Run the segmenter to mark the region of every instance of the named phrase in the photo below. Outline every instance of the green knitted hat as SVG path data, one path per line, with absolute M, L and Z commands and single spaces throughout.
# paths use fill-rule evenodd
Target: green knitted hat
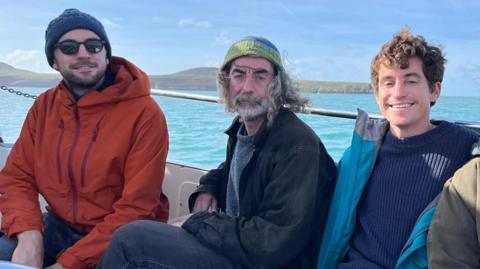
M 223 63 L 220 70 L 224 70 L 224 68 L 230 64 L 234 60 L 242 56 L 254 55 L 266 58 L 279 69 L 284 70 L 280 54 L 278 50 L 273 43 L 266 39 L 262 37 L 256 36 L 248 36 L 238 41 L 231 46 L 226 55 Z

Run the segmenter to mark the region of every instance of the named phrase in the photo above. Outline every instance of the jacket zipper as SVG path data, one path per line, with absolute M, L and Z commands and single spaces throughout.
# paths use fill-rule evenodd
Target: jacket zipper
M 79 139 L 80 131 L 80 123 L 78 107 L 75 104 L 74 108 L 75 118 L 76 127 L 75 131 L 75 135 L 68 159 L 68 173 L 70 181 L 71 188 L 72 194 L 72 207 L 73 223 L 77 223 L 77 204 L 78 200 L 76 187 L 75 185 L 75 181 L 73 169 L 73 156 Z
M 86 152 L 82 161 L 81 172 L 81 187 L 84 187 L 85 178 L 87 161 L 89 157 L 92 147 L 95 142 L 98 135 L 100 122 L 102 121 L 103 117 L 97 122 L 97 123 L 95 128 L 93 132 L 92 138 L 87 148 Z
M 56 150 L 57 156 L 56 154 L 57 170 L 59 181 L 60 184 L 63 184 L 63 179 L 61 166 L 61 162 L 60 153 L 61 145 L 63 141 L 65 129 L 64 128 L 64 123 L 62 119 L 57 127 L 61 129 L 60 137 L 58 141 L 57 147 Z

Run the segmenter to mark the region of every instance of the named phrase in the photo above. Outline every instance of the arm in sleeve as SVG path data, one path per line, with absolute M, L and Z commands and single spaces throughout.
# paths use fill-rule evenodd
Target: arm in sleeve
M 10 153 L 4 168 L 0 173 L 0 210 L 2 214 L 2 229 L 7 235 L 11 237 L 18 233 L 29 230 L 37 230 L 43 232 L 43 220 L 38 199 L 38 191 L 34 177 L 34 158 L 35 154 L 31 153 L 35 150 L 35 142 L 37 118 L 37 113 L 36 108 L 38 105 L 38 99 L 28 113 L 22 128 L 20 135 Z
M 320 156 L 318 148 L 298 147 L 292 152 L 274 162 L 271 173 L 271 179 L 264 189 L 257 215 L 249 218 L 241 217 L 231 217 L 221 213 L 199 212 L 186 221 L 183 228 L 197 237 L 201 243 L 234 261 L 248 267 L 277 268 L 285 265 L 300 253 L 306 245 L 311 235 L 322 197 L 317 197 L 317 192 L 323 188 L 328 180 L 327 176 L 322 179 L 319 175 L 332 175 L 331 171 L 322 171 L 332 166 L 320 165 Z
M 190 195 L 189 200 L 189 210 L 192 211 L 197 197 L 200 193 L 205 192 L 209 193 L 213 196 L 219 201 L 219 194 L 221 186 L 221 181 L 225 172 L 224 170 L 225 166 L 225 162 L 223 162 L 215 169 L 210 170 L 208 173 L 201 177 L 199 182 L 200 184 L 195 191 Z
M 70 269 L 78 269 L 96 265 L 108 245 L 115 230 L 125 224 L 138 219 L 158 219 L 157 213 L 159 205 L 163 210 L 161 217 L 166 221 L 168 217 L 168 203 L 165 197 L 161 196 L 168 145 L 168 133 L 165 119 L 158 106 L 156 111 L 150 112 L 139 120 L 134 143 L 126 159 L 124 181 L 124 187 L 121 198 L 113 204 L 114 212 L 104 218 L 103 222 L 96 225 L 92 231 L 60 255 L 57 261 L 64 266 Z
M 429 267 L 434 268 L 480 268 L 480 256 L 479 235 L 478 235 L 480 224 L 480 202 L 478 202 L 480 173 L 480 158 L 470 162 L 462 168 L 446 183 L 431 224 L 428 236 L 428 243 L 427 247 L 429 263 Z

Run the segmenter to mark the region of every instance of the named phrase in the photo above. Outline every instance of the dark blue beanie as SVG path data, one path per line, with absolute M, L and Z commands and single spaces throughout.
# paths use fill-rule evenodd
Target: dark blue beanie
M 51 21 L 48 26 L 45 33 L 45 51 L 48 63 L 52 67 L 54 56 L 54 46 L 57 42 L 65 33 L 75 29 L 86 29 L 91 31 L 98 35 L 102 40 L 107 41 L 105 45 L 107 52 L 107 56 L 110 61 L 111 57 L 111 47 L 107 35 L 103 26 L 95 17 L 72 8 L 73 9 L 67 9 L 59 16 Z

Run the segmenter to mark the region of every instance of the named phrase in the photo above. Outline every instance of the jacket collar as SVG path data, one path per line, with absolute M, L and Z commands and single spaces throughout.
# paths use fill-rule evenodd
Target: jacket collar
M 289 110 L 285 108 L 280 108 L 270 127 L 268 126 L 267 121 L 265 119 L 259 129 L 255 135 L 254 144 L 255 147 L 261 147 L 266 141 L 266 139 L 272 127 L 278 124 L 278 119 L 284 116 L 284 114 L 288 112 Z M 236 140 L 236 136 L 238 132 L 239 129 L 243 123 L 242 122 L 240 116 L 236 116 L 231 125 L 227 128 L 225 132 L 230 138 L 230 139 L 234 139 L 235 142 Z
M 92 91 L 84 96 L 77 102 L 66 87 L 63 81 L 55 88 L 60 92 L 59 94 L 61 101 L 65 106 L 69 107 L 75 104 L 80 107 L 95 106 L 104 104 L 115 103 L 141 97 L 150 95 L 150 85 L 148 77 L 145 73 L 133 64 L 122 58 L 113 56 L 108 68 L 112 77 L 109 78 L 108 85 L 101 91 Z

